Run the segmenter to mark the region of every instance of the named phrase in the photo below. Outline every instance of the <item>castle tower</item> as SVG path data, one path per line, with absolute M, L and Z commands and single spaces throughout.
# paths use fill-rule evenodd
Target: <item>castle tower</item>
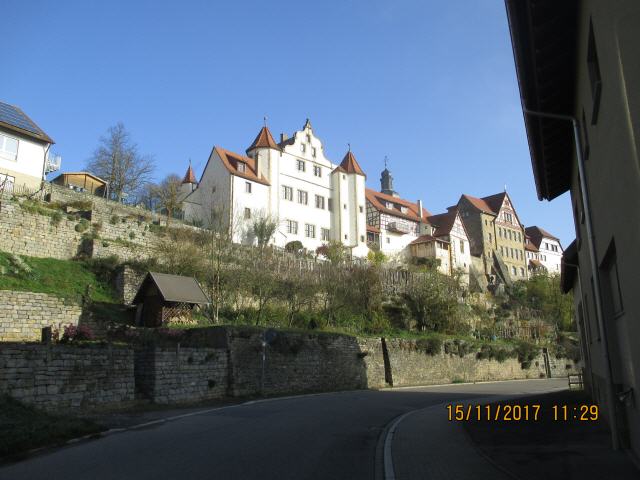
M 334 239 L 340 241 L 346 246 L 352 249 L 352 253 L 359 256 L 366 255 L 367 248 L 366 243 L 366 216 L 365 183 L 366 176 L 350 149 L 349 149 L 339 166 L 332 172 L 334 195 Z
M 191 165 L 191 161 L 189 161 L 189 165 L 181 184 L 180 189 L 180 199 L 182 200 L 197 188 L 198 184 L 193 170 Z
M 385 157 L 385 169 L 382 171 L 380 180 L 381 184 L 381 193 L 391 195 L 395 197 L 399 197 L 398 193 L 394 191 L 393 186 L 393 178 L 390 172 L 387 167 L 387 157 Z

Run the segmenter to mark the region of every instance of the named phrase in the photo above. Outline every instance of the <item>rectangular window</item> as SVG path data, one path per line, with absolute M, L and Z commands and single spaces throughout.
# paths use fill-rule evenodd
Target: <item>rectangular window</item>
M 359 211 L 360 213 L 364 213 L 364 208 L 363 206 L 359 206 Z
M 386 243 L 389 244 L 390 244 L 390 237 L 386 237 Z M 346 236 L 345 234 L 345 238 L 346 240 Z
M 301 160 L 297 160 L 297 170 L 303 172 L 305 172 L 306 168 L 305 161 Z
M 316 147 L 312 147 L 312 157 L 314 157 L 315 158 L 317 154 L 317 152 Z
M 249 208 L 245 208 L 244 211 L 244 218 L 246 219 L 250 219 L 251 217 L 251 209 Z
M 324 209 L 325 207 L 325 197 L 319 195 L 315 195 L 315 207 L 320 209 Z
M 306 191 L 298 190 L 298 203 L 305 205 L 309 204 L 308 203 L 308 194 Z
M 510 267 L 512 268 L 512 272 L 513 276 L 516 276 L 517 275 L 517 271 L 515 266 Z
M 492 242 L 492 234 L 490 233 L 488 233 L 488 238 L 489 242 Z
M 282 198 L 286 200 L 293 201 L 293 188 L 288 186 L 282 186 Z
M 12 161 L 17 161 L 18 145 L 18 140 L 12 137 L 0 134 L 0 157 L 8 159 Z
M 322 170 L 320 166 L 314 165 L 313 170 L 313 172 L 314 176 L 321 177 L 322 175 Z
M 346 210 L 347 208 L 347 204 L 343 204 L 343 209 Z
M 329 198 L 327 201 L 327 209 L 330 211 L 334 210 L 333 209 L 333 203 L 332 199 Z
M 303 152 L 303 154 L 306 150 L 306 146 L 303 142 L 301 145 L 301 152 Z
M 360 241 L 363 242 L 365 242 L 365 238 L 364 235 L 361 235 L 360 237 Z
M 305 236 L 309 238 L 315 238 L 315 226 L 310 224 L 305 224 Z
M 238 172 L 245 173 L 246 171 L 246 167 L 245 163 L 241 162 L 238 162 L 237 164 L 237 168 Z
M 298 222 L 296 221 L 290 220 L 286 220 L 286 225 L 287 233 L 297 235 L 298 233 Z
M 594 125 L 597 123 L 602 87 L 602 82 L 594 34 L 592 21 L 590 21 L 589 30 L 587 52 L 587 63 L 592 96 L 592 109 L 591 124 Z
M 520 272 L 522 277 L 526 276 L 525 275 L 525 271 L 523 267 L 520 267 Z
M 252 193 L 252 186 L 251 182 L 245 182 L 245 192 L 248 193 Z
M 465 252 L 465 249 L 464 240 L 461 240 L 460 243 L 460 252 L 463 253 Z
M 321 228 L 321 240 L 324 241 L 329 241 L 330 239 L 330 230 L 325 228 Z

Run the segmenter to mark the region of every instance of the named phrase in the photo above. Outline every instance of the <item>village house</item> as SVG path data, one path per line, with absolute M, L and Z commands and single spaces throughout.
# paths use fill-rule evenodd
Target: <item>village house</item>
M 370 188 L 366 189 L 367 214 L 366 221 L 368 242 L 373 245 L 386 255 L 397 260 L 408 260 L 412 254 L 409 245 L 420 236 L 432 234 L 427 220 L 430 214 L 423 206 L 422 201 L 413 202 L 400 198 L 399 194 L 393 190 L 393 178 L 386 167 L 381 176 L 381 191 L 377 191 Z
M 612 445 L 640 458 L 640 350 L 637 346 L 640 335 L 640 298 L 636 292 L 640 283 L 640 257 L 638 253 L 640 226 L 637 213 L 640 209 L 640 100 L 640 63 L 638 57 L 640 50 L 640 2 L 633 0 L 610 2 L 591 0 L 559 2 L 550 0 L 507 0 L 506 4 L 524 118 L 537 193 L 540 200 L 552 200 L 570 190 L 576 235 L 576 239 L 564 252 L 561 277 L 563 291 L 573 291 L 577 326 L 580 335 L 586 387 L 611 427 Z
M 559 275 L 560 273 L 563 250 L 559 239 L 540 227 L 536 226 L 532 226 L 525 229 L 525 235 L 538 250 L 538 260 L 544 267 L 549 274 L 554 275 Z
M 185 220 L 201 222 L 205 226 L 211 225 L 213 221 L 220 222 L 231 231 L 235 242 L 247 244 L 256 243 L 251 227 L 256 218 L 271 218 L 277 223 L 277 230 L 272 241 L 276 246 L 285 247 L 289 242 L 299 241 L 308 250 L 315 251 L 318 247 L 331 241 L 341 242 L 357 257 L 367 256 L 365 204 L 365 176 L 352 151 L 348 151 L 339 165 L 332 162 L 325 156 L 322 143 L 314 134 L 311 124 L 308 119 L 303 128 L 290 138 L 282 133 L 279 144 L 275 142 L 271 133 L 265 124 L 244 155 L 214 146 L 199 182 L 195 182 L 195 176 L 188 170 L 184 189 L 193 189 L 184 199 Z
M 546 273 L 547 271 L 545 266 L 541 263 L 540 258 L 540 252 L 538 248 L 534 244 L 529 236 L 525 235 L 525 253 L 528 265 L 529 276 L 541 273 Z
M 506 192 L 479 198 L 464 194 L 460 198 L 457 205 L 448 208 L 449 212 L 457 210 L 464 225 L 469 238 L 472 260 L 475 270 L 485 275 L 489 284 L 508 283 L 518 280 L 524 280 L 528 278 L 527 262 L 525 255 L 525 235 L 524 230 L 509 196 Z
M 0 191 L 10 192 L 18 188 L 23 188 L 34 191 L 40 188 L 46 174 L 59 169 L 60 165 L 60 156 L 50 160 L 50 148 L 55 142 L 41 129 L 18 107 L 0 102 Z

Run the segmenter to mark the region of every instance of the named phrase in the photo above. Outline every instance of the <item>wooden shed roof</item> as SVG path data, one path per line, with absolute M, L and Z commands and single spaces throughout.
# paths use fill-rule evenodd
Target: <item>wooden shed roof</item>
M 157 287 L 164 301 L 197 304 L 206 304 L 211 303 L 195 278 L 183 276 L 153 272 L 149 272 L 139 288 L 133 301 L 134 304 L 141 303 L 144 297 L 144 291 L 151 281 Z

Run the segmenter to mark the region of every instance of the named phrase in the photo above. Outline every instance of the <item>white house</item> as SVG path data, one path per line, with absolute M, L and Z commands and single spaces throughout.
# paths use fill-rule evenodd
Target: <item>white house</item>
M 186 182 L 193 191 L 185 197 L 184 207 L 186 220 L 197 220 L 208 226 L 212 220 L 212 214 L 223 212 L 225 225 L 233 230 L 234 241 L 241 243 L 253 243 L 252 226 L 255 217 L 266 216 L 276 219 L 278 227 L 272 243 L 282 247 L 293 241 L 300 241 L 305 248 L 312 251 L 330 241 L 341 241 L 356 256 L 364 256 L 369 252 L 366 243 L 365 191 L 365 175 L 350 150 L 339 165 L 334 164 L 325 156 L 322 143 L 314 134 L 311 124 L 308 119 L 303 128 L 290 138 L 282 134 L 280 143 L 275 142 L 268 128 L 264 125 L 244 156 L 219 147 L 214 147 L 197 186 L 192 181 Z
M 39 189 L 46 174 L 59 168 L 59 156 L 56 162 L 49 162 L 49 150 L 54 141 L 41 129 L 18 107 L 0 102 L 0 190 L 13 191 L 15 187 L 25 187 L 31 190 Z
M 377 245 L 382 252 L 394 259 L 401 260 L 407 260 L 411 255 L 410 243 L 425 234 L 431 234 L 431 229 L 426 219 L 431 215 L 423 206 L 420 200 L 415 203 L 402 199 L 393 189 L 393 178 L 386 167 L 381 176 L 381 192 L 368 188 L 366 189 L 368 242 Z
M 563 250 L 559 239 L 540 227 L 536 226 L 532 226 L 525 229 L 525 233 L 533 245 L 538 249 L 538 260 L 546 269 L 549 274 L 553 275 L 560 274 L 561 270 L 561 265 Z
M 448 258 L 446 264 L 449 270 L 440 269 L 447 274 L 452 274 L 456 271 L 461 272 L 461 281 L 468 285 L 471 262 L 471 252 L 469 238 L 465 227 L 460 216 L 458 209 L 454 208 L 445 213 L 435 215 L 428 217 L 428 222 L 433 228 L 432 236 L 439 241 L 446 241 L 449 247 L 448 252 Z M 443 266 L 443 262 L 441 262 L 441 267 Z

